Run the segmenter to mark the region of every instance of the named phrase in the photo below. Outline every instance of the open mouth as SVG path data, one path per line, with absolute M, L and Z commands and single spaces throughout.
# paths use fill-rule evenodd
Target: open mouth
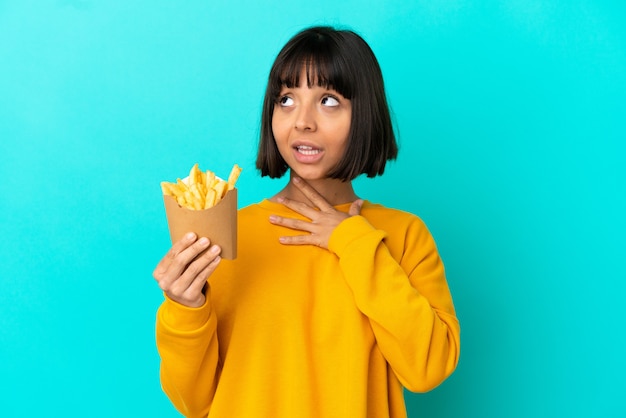
M 300 153 L 304 155 L 315 155 L 320 153 L 321 151 L 322 150 L 318 149 L 308 146 L 303 145 L 299 145 L 294 148 Z

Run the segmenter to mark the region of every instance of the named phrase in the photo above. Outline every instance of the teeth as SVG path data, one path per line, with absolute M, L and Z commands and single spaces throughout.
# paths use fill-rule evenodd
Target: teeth
M 309 146 L 305 146 L 301 145 L 303 146 L 297 146 L 297 150 L 301 153 L 305 155 L 314 155 L 319 153 L 320 151 Z

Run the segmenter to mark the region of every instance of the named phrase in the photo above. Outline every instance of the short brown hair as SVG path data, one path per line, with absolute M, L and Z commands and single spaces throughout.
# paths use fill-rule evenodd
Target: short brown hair
M 361 174 L 373 177 L 383 174 L 387 160 L 396 159 L 398 150 L 385 91 L 381 69 L 372 50 L 362 37 L 349 30 L 337 30 L 331 27 L 319 26 L 306 29 L 293 36 L 279 53 L 270 71 L 263 105 L 260 140 L 256 164 L 262 175 L 280 179 L 286 172 L 288 167 L 278 150 L 272 130 L 272 115 L 283 85 L 289 88 L 300 85 L 299 75 L 304 67 L 308 86 L 317 85 L 333 89 L 352 102 L 352 116 L 347 148 L 338 165 L 328 173 L 328 177 L 345 181 L 352 180 Z

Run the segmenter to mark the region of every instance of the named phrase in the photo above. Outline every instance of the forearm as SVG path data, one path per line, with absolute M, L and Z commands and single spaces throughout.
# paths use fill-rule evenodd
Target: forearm
M 353 292 L 357 306 L 370 320 L 379 348 L 404 386 L 413 391 L 426 391 L 441 383 L 454 369 L 458 361 L 460 328 L 455 316 L 451 298 L 445 279 L 443 266 L 429 235 L 424 233 L 413 249 L 409 244 L 403 253 L 392 255 L 383 240 L 385 233 L 374 228 L 363 218 L 350 219 L 338 232 L 344 236 L 334 238 L 333 248 L 339 256 L 344 277 Z
M 164 391 L 178 410 L 187 417 L 207 416 L 213 396 L 219 372 L 218 360 L 219 356 L 216 330 L 217 326 L 216 317 L 210 306 L 210 298 L 207 293 L 207 302 L 200 308 L 188 308 L 168 299 L 164 302 L 157 313 L 156 332 L 157 347 L 161 358 L 161 383 Z

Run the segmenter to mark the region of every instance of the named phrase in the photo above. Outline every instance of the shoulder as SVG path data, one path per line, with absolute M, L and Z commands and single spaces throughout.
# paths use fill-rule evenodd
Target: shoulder
M 382 229 L 387 230 L 387 229 L 383 227 L 399 228 L 403 227 L 422 228 L 426 229 L 426 225 L 420 217 L 412 213 L 399 209 L 387 207 L 380 204 L 366 202 L 362 209 L 361 214 L 373 225 Z
M 384 231 L 386 236 L 385 241 L 391 243 L 405 247 L 413 244 L 422 245 L 434 245 L 434 240 L 428 227 L 424 221 L 417 215 L 410 212 L 381 205 L 368 202 L 363 208 L 361 214 L 375 228 Z
M 427 257 L 428 254 L 437 254 L 437 246 L 433 236 L 424 221 L 417 215 L 403 210 L 386 207 L 382 205 L 370 203 L 364 206 L 361 214 L 374 228 L 384 231 L 385 235 L 384 241 L 394 258 L 408 265 L 412 265 Z

